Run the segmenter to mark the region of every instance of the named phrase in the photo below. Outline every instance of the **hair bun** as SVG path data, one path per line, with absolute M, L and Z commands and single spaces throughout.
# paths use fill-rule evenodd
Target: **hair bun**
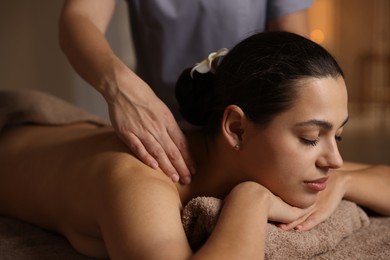
M 193 79 L 190 75 L 191 68 L 187 68 L 189 69 L 184 70 L 177 81 L 175 90 L 176 98 L 179 104 L 180 112 L 185 120 L 194 125 L 201 126 L 207 125 L 209 117 L 211 107 L 212 103 L 212 98 L 214 79 L 214 74 L 210 73 L 201 73 L 195 72 L 193 75 Z

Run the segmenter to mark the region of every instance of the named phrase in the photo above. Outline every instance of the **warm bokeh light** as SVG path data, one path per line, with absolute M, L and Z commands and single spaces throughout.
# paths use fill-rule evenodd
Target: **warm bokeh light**
M 324 42 L 325 36 L 323 31 L 319 29 L 314 29 L 316 30 L 311 31 L 310 35 L 310 39 L 318 44 L 320 44 Z

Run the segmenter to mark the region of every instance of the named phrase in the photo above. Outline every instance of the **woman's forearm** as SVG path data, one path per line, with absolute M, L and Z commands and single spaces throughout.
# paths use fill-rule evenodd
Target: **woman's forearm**
M 360 164 L 347 164 L 345 168 L 340 170 L 340 173 L 344 174 L 347 179 L 346 184 L 346 192 L 344 198 L 351 201 L 385 215 L 390 216 L 390 166 L 378 165 L 373 166 Z
M 266 228 L 269 198 L 268 200 L 265 190 L 259 189 L 259 185 L 252 183 L 245 183 L 240 186 L 235 188 L 226 199 L 222 210 L 218 220 L 217 224 L 210 237 L 203 247 L 194 255 L 194 259 L 255 259 L 263 259 L 264 255 L 265 232 Z

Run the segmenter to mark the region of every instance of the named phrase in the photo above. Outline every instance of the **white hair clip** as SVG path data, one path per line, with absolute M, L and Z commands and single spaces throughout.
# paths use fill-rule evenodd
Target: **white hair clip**
M 196 64 L 192 69 L 190 73 L 191 78 L 193 78 L 193 74 L 195 70 L 196 71 L 200 73 L 206 73 L 210 72 L 215 73 L 218 63 L 219 58 L 224 56 L 230 51 L 226 48 L 222 48 L 217 51 L 218 52 L 213 52 L 208 55 L 208 58 L 205 59 L 199 63 Z

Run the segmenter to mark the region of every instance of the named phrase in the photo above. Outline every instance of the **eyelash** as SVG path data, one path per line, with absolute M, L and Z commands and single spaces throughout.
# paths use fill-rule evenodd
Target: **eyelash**
M 301 142 L 305 145 L 310 146 L 316 146 L 318 143 L 319 139 L 314 140 L 310 140 L 303 138 L 301 138 Z
M 319 140 L 319 139 L 314 140 L 304 139 L 306 138 L 301 138 L 301 142 L 305 145 L 312 146 L 316 146 L 318 144 Z M 339 136 L 335 136 L 335 138 L 337 142 L 341 142 L 342 140 L 342 136 L 341 136 L 337 135 Z

